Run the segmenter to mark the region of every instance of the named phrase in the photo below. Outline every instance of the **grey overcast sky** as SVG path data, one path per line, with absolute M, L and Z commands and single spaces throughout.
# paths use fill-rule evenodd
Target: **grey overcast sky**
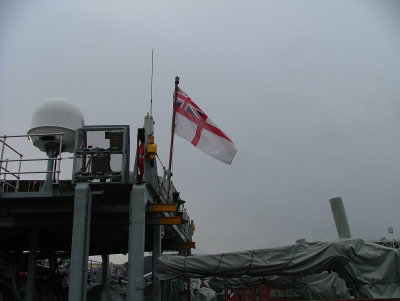
M 86 124 L 130 124 L 133 139 L 136 128 L 143 126 L 143 118 L 149 110 L 151 50 L 155 53 L 153 109 L 160 158 L 167 165 L 170 131 L 172 97 L 175 75 L 181 76 L 181 86 L 215 123 L 231 137 L 238 150 L 232 166 L 228 166 L 197 150 L 189 143 L 176 136 L 174 180 L 197 227 L 194 238 L 197 243 L 196 253 L 214 253 L 288 245 L 301 238 L 311 241 L 336 239 L 337 235 L 328 200 L 337 196 L 343 197 L 353 237 L 367 239 L 378 239 L 387 235 L 387 227 L 393 226 L 395 239 L 399 237 L 400 229 L 400 1 L 351 1 L 347 0 L 325 1 L 210 1 L 157 0 L 143 1 L 0 0 L 0 134 L 24 134 L 28 130 L 32 111 L 46 99 L 57 96 L 67 98 L 82 109 Z M 31 156 L 43 156 L 38 151 L 29 149 Z

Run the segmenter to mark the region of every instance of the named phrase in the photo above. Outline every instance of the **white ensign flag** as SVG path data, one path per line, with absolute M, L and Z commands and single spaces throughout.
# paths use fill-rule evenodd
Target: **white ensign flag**
M 177 91 L 175 107 L 175 133 L 185 139 L 204 152 L 227 164 L 231 164 L 237 150 L 229 137 L 217 127 L 199 107 L 192 101 L 188 95 L 178 88 Z

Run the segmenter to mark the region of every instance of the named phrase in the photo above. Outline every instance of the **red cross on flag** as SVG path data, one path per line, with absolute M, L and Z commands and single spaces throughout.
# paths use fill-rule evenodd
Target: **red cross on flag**
M 192 143 L 197 148 L 219 160 L 230 165 L 237 151 L 231 139 L 214 124 L 212 120 L 195 104 L 187 94 L 177 87 L 176 92 L 175 115 L 175 132 L 176 134 Z

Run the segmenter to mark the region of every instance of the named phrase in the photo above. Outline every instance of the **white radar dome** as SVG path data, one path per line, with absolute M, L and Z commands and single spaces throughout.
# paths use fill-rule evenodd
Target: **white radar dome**
M 31 121 L 31 128 L 28 132 L 29 137 L 33 144 L 41 150 L 46 152 L 46 148 L 49 143 L 56 143 L 59 145 L 61 141 L 61 135 L 52 135 L 55 133 L 63 133 L 62 138 L 62 152 L 74 152 L 75 136 L 76 129 L 81 128 L 84 124 L 84 119 L 82 114 L 78 107 L 77 107 L 65 99 L 55 98 L 47 101 L 38 107 L 33 113 Z M 34 136 L 38 134 L 41 136 Z

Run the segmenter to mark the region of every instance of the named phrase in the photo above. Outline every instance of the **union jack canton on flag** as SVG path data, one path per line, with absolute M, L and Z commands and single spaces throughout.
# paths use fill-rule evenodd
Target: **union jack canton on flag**
M 191 99 L 188 95 L 179 88 L 177 90 L 175 109 L 176 116 L 175 123 L 175 133 L 186 140 L 190 142 L 197 148 L 219 160 L 227 164 L 231 164 L 237 150 L 229 137 L 221 130 L 214 123 Z

